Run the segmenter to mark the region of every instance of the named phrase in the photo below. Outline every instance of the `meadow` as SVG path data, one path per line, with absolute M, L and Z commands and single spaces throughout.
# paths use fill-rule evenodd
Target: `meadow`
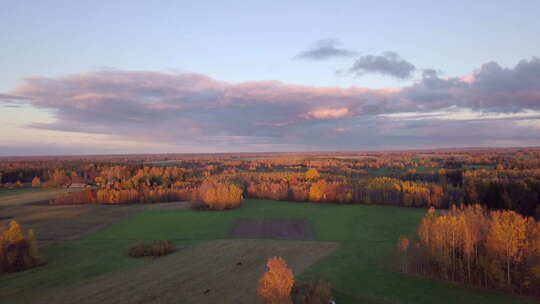
M 400 274 L 395 243 L 401 235 L 413 233 L 426 210 L 419 209 L 369 205 L 340 205 L 282 202 L 263 200 L 247 200 L 241 208 L 227 211 L 159 210 L 142 211 L 80 239 L 46 246 L 43 251 L 49 263 L 45 266 L 19 273 L 0 276 L 0 297 L 2 303 L 95 303 L 99 302 L 118 303 L 135 303 L 157 301 L 165 303 L 176 302 L 211 303 L 228 300 L 238 303 L 254 303 L 257 278 L 264 272 L 264 261 L 278 254 L 286 259 L 300 281 L 323 279 L 330 281 L 337 303 L 531 303 L 528 299 Z M 230 235 L 235 222 L 240 219 L 269 219 L 274 218 L 306 219 L 311 223 L 315 236 L 315 241 L 233 239 Z M 179 248 L 175 254 L 159 259 L 130 259 L 125 254 L 126 248 L 135 241 L 168 238 Z M 106 208 L 121 208 L 116 206 L 102 206 Z M 27 292 L 31 285 L 32 293 Z

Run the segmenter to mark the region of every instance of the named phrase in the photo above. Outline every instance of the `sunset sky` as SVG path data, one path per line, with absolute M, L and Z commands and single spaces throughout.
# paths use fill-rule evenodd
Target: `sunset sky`
M 0 15 L 0 155 L 89 154 L 101 153 L 306 151 L 540 145 L 540 1 L 520 1 L 518 5 L 509 1 L 216 1 L 42 1 L 4 1 Z

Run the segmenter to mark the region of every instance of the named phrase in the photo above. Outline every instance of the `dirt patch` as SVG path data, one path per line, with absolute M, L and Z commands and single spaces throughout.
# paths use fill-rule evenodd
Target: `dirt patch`
M 241 219 L 236 222 L 232 232 L 232 237 L 237 238 L 261 238 L 278 239 L 301 240 L 314 240 L 314 234 L 310 222 L 304 219 Z
M 39 189 L 32 188 L 28 189 L 23 189 L 19 191 L 16 191 L 0 196 L 0 206 L 13 206 L 20 205 L 32 202 L 41 201 L 48 201 L 55 198 L 60 194 L 80 190 L 64 189 Z
M 282 256 L 296 275 L 298 275 L 321 258 L 329 254 L 340 245 L 336 243 L 326 242 L 276 240 L 245 240 L 231 239 L 225 240 L 208 241 L 159 259 L 152 260 L 143 266 L 94 279 L 77 287 L 66 288 L 40 296 L 32 303 L 77 303 L 82 304 L 105 303 L 117 304 L 146 303 L 200 303 L 204 304 L 223 303 L 253 304 L 260 303 L 256 295 L 257 281 L 264 272 L 267 259 L 276 256 Z
M 25 206 L 46 206 L 50 205 L 50 200 L 41 200 L 39 201 L 35 201 L 22 204 Z
M 142 211 L 165 210 L 184 210 L 189 209 L 190 202 L 173 202 L 169 203 L 142 204 L 124 205 L 107 205 L 95 204 L 73 205 L 28 204 L 24 203 L 17 205 L 5 207 L 0 214 L 6 214 L 8 218 L 0 219 L 0 231 L 6 229 L 8 222 L 12 219 L 20 223 L 24 230 L 32 228 L 35 232 L 40 246 L 44 246 L 68 240 L 73 240 L 102 229 L 127 217 Z

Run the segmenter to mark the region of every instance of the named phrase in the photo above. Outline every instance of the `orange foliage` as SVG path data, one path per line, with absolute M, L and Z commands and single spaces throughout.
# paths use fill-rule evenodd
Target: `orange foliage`
M 89 189 L 85 189 L 84 191 L 79 191 L 67 193 L 63 193 L 55 199 L 50 201 L 50 204 L 59 205 L 83 204 L 89 204 L 96 203 L 96 198 L 93 190 Z
M 495 211 L 491 213 L 491 221 L 487 237 L 487 249 L 489 253 L 497 256 L 506 262 L 507 274 L 507 284 L 510 286 L 511 282 L 510 270 L 512 265 L 519 263 L 522 259 L 528 244 L 527 243 L 527 219 L 512 211 Z
M 36 176 L 36 177 L 33 178 L 31 183 L 32 187 L 39 187 L 41 186 L 41 182 L 40 178 Z
M 280 257 L 269 258 L 267 262 L 267 270 L 260 279 L 258 286 L 257 293 L 266 304 L 287 304 L 291 303 L 291 293 L 294 283 L 294 276 L 292 270 L 289 269 L 284 259 Z
M 212 209 L 219 210 L 227 209 L 237 207 L 241 204 L 243 199 L 242 194 L 242 189 L 238 186 L 228 181 L 224 180 L 220 181 L 213 179 L 206 179 L 202 184 L 199 190 L 200 199 Z
M 458 208 L 454 206 L 448 210 L 437 213 L 432 209 L 426 215 L 418 228 L 415 246 L 406 246 L 403 237 L 398 243 L 398 247 L 408 261 L 404 268 L 417 273 L 453 281 L 463 282 L 486 287 L 502 288 L 526 294 L 538 295 L 540 287 L 540 223 L 531 218 L 525 217 L 513 211 L 487 211 L 479 205 Z
M 305 174 L 305 178 L 308 180 L 312 180 L 316 179 L 320 177 L 320 174 L 316 168 L 310 168 Z

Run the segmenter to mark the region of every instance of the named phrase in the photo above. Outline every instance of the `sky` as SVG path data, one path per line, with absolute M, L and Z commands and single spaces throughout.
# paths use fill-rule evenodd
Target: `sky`
M 540 18 L 540 1 L 524 1 L 515 6 L 509 1 L 214 1 L 0 1 L 0 155 L 99 154 L 128 153 L 319 151 L 475 147 L 540 146 Z

